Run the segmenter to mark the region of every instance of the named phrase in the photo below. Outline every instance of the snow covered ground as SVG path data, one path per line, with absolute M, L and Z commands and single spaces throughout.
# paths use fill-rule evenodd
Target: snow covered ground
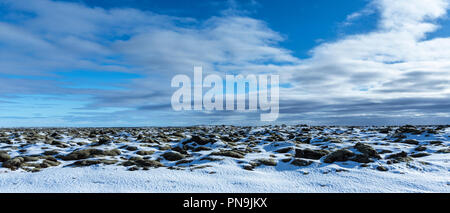
M 239 127 L 215 127 L 110 129 L 0 129 L 0 151 L 2 161 L 0 171 L 0 192 L 446 192 L 450 192 L 450 130 L 449 126 L 359 127 L 317 127 L 295 126 Z

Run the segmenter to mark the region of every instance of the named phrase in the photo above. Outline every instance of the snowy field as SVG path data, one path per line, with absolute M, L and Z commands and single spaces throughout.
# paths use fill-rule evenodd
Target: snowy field
M 446 126 L 359 127 L 314 127 L 299 125 L 294 126 L 239 127 L 227 126 L 216 126 L 173 128 L 84 128 L 0 129 L 0 192 L 446 192 L 450 192 L 450 128 Z

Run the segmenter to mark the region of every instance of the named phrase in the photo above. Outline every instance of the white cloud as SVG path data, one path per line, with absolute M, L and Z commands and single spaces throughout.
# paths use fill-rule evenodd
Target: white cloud
M 278 33 L 273 31 L 262 21 L 228 12 L 224 16 L 208 18 L 205 22 L 189 18 L 168 16 L 132 9 L 106 9 L 88 7 L 77 3 L 57 2 L 48 0 L 16 1 L 4 0 L 7 10 L 6 17 L 22 17 L 18 19 L 0 21 L 0 43 L 6 47 L 0 50 L 0 55 L 5 56 L 0 59 L 1 73 L 28 76 L 52 75 L 53 71 L 87 70 L 133 72 L 142 75 L 146 78 L 133 80 L 132 84 L 126 85 L 129 90 L 110 94 L 95 94 L 98 100 L 112 100 L 111 95 L 119 98 L 139 96 L 131 102 L 112 101 L 105 103 L 98 103 L 97 106 L 110 106 L 123 105 L 131 107 L 137 107 L 150 101 L 156 102 L 165 100 L 157 100 L 157 96 L 152 95 L 149 99 L 147 94 L 159 93 L 166 97 L 170 86 L 170 79 L 178 73 L 192 73 L 194 64 L 204 66 L 205 73 L 244 72 L 246 67 L 263 66 L 266 62 L 285 63 L 293 63 L 298 61 L 289 51 L 278 46 L 283 39 Z M 58 84 L 54 82 L 55 92 L 62 91 Z M 16 88 L 6 86 L 10 84 L 5 80 L 5 87 Z M 40 81 L 26 85 L 37 85 Z M 2 92 L 14 93 L 9 89 Z M 274 71 L 265 69 L 261 72 Z M 32 87 L 26 91 L 33 91 Z M 42 91 L 36 90 L 36 94 Z M 84 90 L 79 92 L 85 94 Z
M 401 0 L 397 1 L 385 0 L 376 0 L 375 3 L 380 7 L 381 13 L 381 17 L 380 24 L 381 28 L 389 31 L 394 30 L 407 30 L 413 33 L 417 32 L 420 34 L 424 31 L 432 29 L 431 25 L 424 22 L 431 20 L 441 17 L 446 14 L 448 7 L 449 2 L 446 0 Z
M 191 74 L 194 65 L 203 65 L 205 73 L 254 73 L 269 72 L 281 74 L 281 83 L 290 83 L 292 88 L 281 89 L 281 112 L 282 119 L 324 120 L 328 117 L 349 117 L 359 115 L 369 115 L 375 119 L 421 114 L 425 117 L 439 116 L 448 118 L 448 109 L 450 93 L 450 38 L 427 38 L 428 34 L 440 28 L 436 21 L 446 16 L 449 5 L 449 0 L 373 0 L 364 10 L 348 15 L 346 22 L 357 22 L 359 18 L 375 11 L 380 14 L 377 28 L 368 33 L 349 36 L 333 42 L 322 42 L 311 51 L 311 58 L 299 59 L 293 56 L 290 51 L 279 46 L 284 38 L 278 33 L 272 30 L 262 21 L 227 11 L 221 16 L 202 21 L 184 17 L 167 16 L 133 9 L 114 9 L 92 8 L 80 4 L 45 0 L 25 1 L 4 0 L 12 12 L 3 17 L 22 17 L 15 21 L 0 21 L 0 44 L 5 45 L 0 51 L 0 73 L 30 75 L 47 75 L 56 70 L 85 69 L 108 71 L 132 72 L 143 74 L 145 78 L 135 80 L 126 86 L 129 90 L 110 93 L 92 93 L 95 97 L 91 107 L 120 107 L 157 109 L 170 103 L 170 78 L 176 74 L 183 73 Z M 0 93 L 58 91 L 87 94 L 86 90 L 63 90 L 47 81 L 44 88 L 37 82 L 30 80 L 24 86 L 28 88 L 14 86 L 5 79 Z M 146 119 L 137 109 L 124 112 L 124 119 L 131 115 Z M 184 119 L 195 116 L 201 121 L 217 116 L 185 115 Z M 165 110 L 161 116 L 174 115 Z M 108 113 L 103 119 L 112 118 Z
M 299 80 L 297 89 L 326 98 L 322 96 L 337 97 L 360 97 L 381 99 L 410 96 L 416 96 L 420 97 L 424 95 L 445 97 L 449 94 L 449 85 L 447 84 L 445 89 L 420 91 L 416 91 L 413 83 L 425 83 L 428 79 L 408 79 L 413 84 L 403 85 L 401 80 L 407 78 L 409 73 L 418 71 L 429 72 L 428 78 L 433 79 L 449 80 L 450 73 L 449 66 L 450 56 L 449 52 L 450 38 L 442 38 L 426 39 L 426 34 L 439 28 L 433 21 L 444 16 L 448 6 L 447 1 L 438 0 L 428 1 L 405 1 L 376 1 L 382 16 L 379 29 L 369 33 L 349 36 L 335 42 L 322 44 L 313 49 L 311 58 L 302 62 L 295 72 L 294 78 Z M 410 92 L 390 93 L 380 93 L 376 91 L 389 89 L 403 89 Z M 309 83 L 309 79 L 314 79 L 313 84 Z M 368 90 L 359 91 L 363 88 L 367 88 Z

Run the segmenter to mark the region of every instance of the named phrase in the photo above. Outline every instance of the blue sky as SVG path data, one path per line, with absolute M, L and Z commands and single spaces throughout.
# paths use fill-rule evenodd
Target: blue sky
M 170 106 L 170 97 L 174 90 L 170 85 L 171 78 L 177 74 L 192 75 L 194 65 L 204 66 L 204 73 L 279 74 L 283 87 L 280 92 L 280 117 L 276 123 L 304 123 L 316 125 L 340 124 L 345 125 L 434 124 L 448 124 L 450 120 L 450 74 L 450 22 L 448 18 L 449 0 L 432 0 L 425 3 L 420 0 L 359 0 L 278 1 L 262 0 L 233 1 L 117 0 L 71 0 L 63 1 L 41 0 L 0 0 L 0 126 L 152 126 L 214 124 L 260 125 L 259 113 L 215 112 L 174 112 Z

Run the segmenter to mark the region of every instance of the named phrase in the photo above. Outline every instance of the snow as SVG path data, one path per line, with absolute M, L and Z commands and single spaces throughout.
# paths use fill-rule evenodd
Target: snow
M 307 148 L 316 149 L 320 146 L 326 145 L 330 149 L 346 148 L 357 153 L 359 152 L 350 148 L 355 144 L 350 139 L 356 137 L 378 150 L 389 150 L 393 153 L 404 151 L 410 153 L 414 152 L 415 145 L 387 142 L 386 134 L 357 129 L 347 135 L 345 127 L 335 129 L 329 128 L 325 129 L 314 138 L 312 144 L 294 144 L 290 141 L 270 142 L 262 140 L 256 145 L 261 152 L 247 153 L 243 159 L 238 159 L 222 156 L 211 157 L 224 159 L 220 161 L 206 161 L 201 159 L 212 152 L 225 147 L 226 143 L 221 141 L 207 145 L 213 150 L 196 152 L 193 156 L 193 162 L 188 164 L 179 166 L 179 170 L 173 170 L 166 167 L 152 168 L 148 170 L 128 171 L 127 167 L 116 165 L 95 165 L 87 167 L 66 167 L 74 161 L 63 162 L 60 166 L 46 168 L 39 172 L 27 172 L 21 169 L 14 171 L 4 168 L 0 168 L 0 192 L 6 193 L 29 192 L 101 192 L 155 192 L 194 193 L 198 192 L 253 193 L 324 193 L 357 192 L 361 193 L 372 192 L 435 192 L 450 193 L 450 154 L 435 152 L 450 145 L 448 140 L 450 132 L 448 128 L 440 134 L 434 135 L 413 135 L 407 134 L 407 139 L 414 139 L 425 145 L 430 141 L 438 140 L 443 141 L 443 145 L 428 145 L 425 152 L 433 155 L 414 159 L 414 162 L 404 162 L 393 164 L 387 164 L 385 157 L 391 153 L 381 154 L 383 158 L 362 168 L 360 163 L 350 161 L 327 164 L 320 160 L 310 160 L 315 162 L 309 166 L 301 167 L 295 166 L 281 160 L 286 158 L 286 154 L 273 152 L 283 147 Z M 113 149 L 125 145 L 136 146 L 143 150 L 153 150 L 156 152 L 150 159 L 157 159 L 166 150 L 159 150 L 155 147 L 139 147 L 139 143 L 130 138 L 130 142 L 99 146 L 95 148 Z M 44 143 L 37 143 L 25 146 L 29 154 L 38 154 L 42 152 L 41 148 L 47 146 L 49 150 L 58 149 L 65 155 L 80 147 L 56 148 Z M 272 157 L 279 163 L 275 166 L 258 166 L 252 171 L 244 170 L 242 166 L 258 159 Z M 319 139 L 322 133 L 338 134 L 343 143 L 323 142 Z M 63 142 L 91 142 L 85 139 L 64 137 Z M 121 157 L 129 158 L 136 155 L 132 152 L 123 151 Z M 179 146 L 184 140 L 174 141 L 166 143 L 173 147 Z M 266 128 L 258 127 L 250 131 L 251 134 L 258 132 L 265 132 Z M 381 164 L 389 170 L 382 173 L 375 168 Z M 161 162 L 168 166 L 175 166 L 175 163 L 162 159 Z M 17 151 L 10 151 L 11 158 L 20 155 Z M 245 143 L 238 143 L 235 148 L 246 148 Z M 196 165 L 209 167 L 194 169 Z M 126 131 L 122 135 L 129 135 Z
M 267 168 L 250 171 L 244 170 L 229 164 L 203 170 L 184 171 L 159 168 L 146 171 L 127 171 L 123 168 L 112 166 L 95 166 L 79 168 L 50 168 L 37 173 L 21 172 L 12 172 L 0 174 L 0 192 L 43 192 L 135 192 L 189 192 L 194 193 L 198 192 L 253 193 L 269 193 L 273 192 L 298 193 L 319 192 L 317 193 L 332 192 L 450 192 L 450 180 L 448 174 L 444 175 L 440 172 L 429 172 L 425 173 L 419 171 L 403 174 L 384 172 L 368 169 L 358 169 L 347 172 L 321 174 L 321 168 L 309 169 L 301 169 L 310 173 L 305 174 L 299 170 L 277 170 L 281 168 Z M 216 171 L 213 175 L 209 171 Z

